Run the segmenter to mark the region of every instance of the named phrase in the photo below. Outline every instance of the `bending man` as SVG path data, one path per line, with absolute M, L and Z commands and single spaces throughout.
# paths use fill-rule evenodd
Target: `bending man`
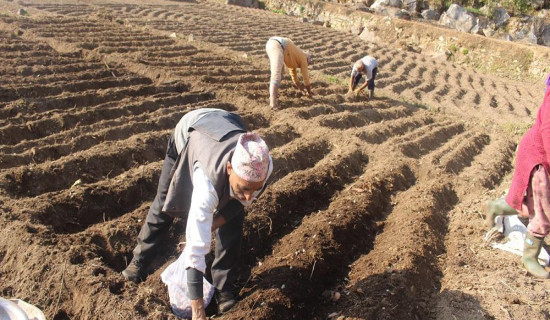
M 216 288 L 215 296 L 218 304 L 218 312 L 223 313 L 230 309 L 235 303 L 233 295 L 233 285 L 235 277 L 235 268 L 239 253 L 244 219 L 243 206 L 249 205 L 265 189 L 266 183 L 273 169 L 272 160 L 265 142 L 255 133 L 248 132 L 240 116 L 223 110 L 215 109 L 199 109 L 188 113 L 179 121 L 168 143 L 167 151 L 159 181 L 158 190 L 138 237 L 138 241 L 132 261 L 122 273 L 125 278 L 138 283 L 144 280 L 147 275 L 146 268 L 151 262 L 174 217 L 187 217 L 185 254 L 188 284 L 192 307 L 193 319 L 206 319 L 203 301 L 203 275 L 206 269 L 205 256 L 210 250 L 211 232 L 216 231 L 215 258 L 212 267 L 213 284 Z
M 271 37 L 266 44 L 266 51 L 270 60 L 271 75 L 269 91 L 270 95 L 270 108 L 277 108 L 278 92 L 280 84 L 282 78 L 283 62 L 288 68 L 294 84 L 298 90 L 310 97 L 313 95 L 311 91 L 310 82 L 308 72 L 308 65 L 312 64 L 312 57 L 308 50 L 305 52 L 296 46 L 289 38 L 277 37 Z M 297 67 L 301 72 L 305 88 L 301 85 L 296 72 Z
M 374 98 L 375 80 L 378 70 L 378 62 L 374 57 L 366 56 L 361 59 L 356 61 L 353 66 L 350 78 L 348 94 L 353 92 L 358 84 L 363 75 L 365 75 L 365 82 L 355 93 L 357 96 L 364 88 L 368 86 L 369 92 L 369 98 Z

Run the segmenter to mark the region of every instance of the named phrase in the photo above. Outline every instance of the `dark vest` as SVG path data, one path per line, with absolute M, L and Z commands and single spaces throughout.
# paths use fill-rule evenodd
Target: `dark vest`
M 189 128 L 189 137 L 171 172 L 171 180 L 162 211 L 174 217 L 182 217 L 187 216 L 190 206 L 193 189 L 192 178 L 194 165 L 198 162 L 216 191 L 219 200 L 217 210 L 222 209 L 230 201 L 228 175 L 226 169 L 226 164 L 230 160 L 237 143 L 239 136 L 247 131 L 242 119 L 236 114 L 221 110 L 217 112 L 213 112 L 204 116 Z

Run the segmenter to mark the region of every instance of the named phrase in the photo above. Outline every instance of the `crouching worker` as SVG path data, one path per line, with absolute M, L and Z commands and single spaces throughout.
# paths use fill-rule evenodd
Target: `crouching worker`
M 527 229 L 522 260 L 525 267 L 530 274 L 538 278 L 549 279 L 549 273 L 539 264 L 538 259 L 544 240 L 550 230 L 550 180 L 548 175 L 550 160 L 550 91 L 546 90 L 543 102 L 538 111 L 535 123 L 523 137 L 518 147 L 514 174 L 509 192 L 505 199 L 498 199 L 489 203 L 487 221 L 491 227 L 495 215 L 501 214 L 505 215 L 519 213 L 520 216 L 528 217 L 528 222 L 524 220 L 527 225 Z
M 308 65 L 312 65 L 312 57 L 309 51 L 304 51 L 297 47 L 290 39 L 281 37 L 271 37 L 266 44 L 266 51 L 270 61 L 270 66 L 271 74 L 269 91 L 270 95 L 270 108 L 277 108 L 278 92 L 282 77 L 283 67 L 283 62 L 289 70 L 293 82 L 297 89 L 310 97 L 314 96 L 312 95 L 308 71 Z M 296 72 L 297 67 L 301 70 L 304 86 L 301 85 Z
M 205 256 L 210 250 L 211 232 L 215 232 L 215 258 L 212 265 L 213 283 L 216 289 L 215 296 L 220 314 L 227 311 L 236 303 L 233 294 L 236 266 L 241 243 L 244 216 L 243 207 L 251 204 L 266 187 L 266 182 L 273 169 L 272 160 L 265 142 L 256 133 L 248 132 L 240 116 L 223 110 L 215 109 L 199 109 L 188 113 L 179 121 L 169 141 L 159 181 L 157 194 L 149 210 L 146 220 L 139 233 L 132 261 L 122 273 L 126 279 L 138 283 L 144 280 L 147 275 L 146 269 L 153 259 L 157 250 L 175 217 L 187 217 L 186 234 L 186 246 L 184 251 L 193 319 L 206 319 L 203 301 L 203 275 L 206 269 Z
M 354 93 L 357 95 L 368 86 L 369 92 L 369 98 L 374 98 L 375 80 L 376 76 L 378 72 L 378 63 L 376 59 L 370 56 L 366 56 L 361 59 L 356 61 L 353 66 L 351 71 L 348 94 Z M 355 91 L 355 89 L 364 74 L 365 80 L 364 84 Z

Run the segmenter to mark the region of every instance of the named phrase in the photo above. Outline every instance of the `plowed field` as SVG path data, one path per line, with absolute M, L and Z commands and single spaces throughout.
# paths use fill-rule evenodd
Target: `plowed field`
M 263 196 L 247 212 L 240 270 L 238 304 L 220 319 L 325 319 L 330 316 L 358 319 L 550 319 L 550 284 L 525 275 L 518 256 L 492 250 L 484 244 L 483 207 L 485 200 L 497 197 L 509 184 L 519 131 L 532 122 L 543 95 L 543 84 L 505 79 L 385 45 L 363 42 L 351 35 L 267 11 L 207 2 L 77 2 L 47 3 L 39 1 L 23 3 L 30 15 L 0 14 L 0 286 L 1 296 L 23 299 L 43 309 L 48 319 L 173 319 L 166 290 L 158 275 L 180 254 L 186 222 L 177 220 L 146 281 L 138 285 L 124 281 L 120 273 L 131 258 L 137 235 L 156 190 L 168 136 L 179 119 L 190 110 L 210 106 L 240 113 L 249 127 L 262 134 L 271 149 L 275 167 L 273 182 Z M 273 35 L 289 36 L 300 48 L 313 50 L 316 59 L 311 71 L 314 99 L 300 96 L 286 74 L 280 94 L 281 111 L 268 108 L 269 63 L 264 44 Z M 378 58 L 380 65 L 375 99 L 345 97 L 351 63 L 367 53 Z M 0 0 L 2 7 L 19 8 L 12 1 Z

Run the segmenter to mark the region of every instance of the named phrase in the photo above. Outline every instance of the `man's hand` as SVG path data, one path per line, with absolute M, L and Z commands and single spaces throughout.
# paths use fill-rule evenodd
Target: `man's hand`
M 311 93 L 311 88 L 308 84 L 308 86 L 306 86 L 307 93 L 306 93 L 308 97 L 312 98 L 313 96 L 312 91 Z
M 297 82 L 294 82 L 295 87 L 302 93 L 305 93 L 305 91 L 303 87 L 301 85 L 299 81 L 295 81 Z
M 206 316 L 203 299 L 201 298 L 202 299 L 191 300 L 192 318 L 192 320 L 207 320 Z
M 213 232 L 225 224 L 226 222 L 225 218 L 222 215 L 218 214 L 214 216 L 212 224 L 211 231 Z

